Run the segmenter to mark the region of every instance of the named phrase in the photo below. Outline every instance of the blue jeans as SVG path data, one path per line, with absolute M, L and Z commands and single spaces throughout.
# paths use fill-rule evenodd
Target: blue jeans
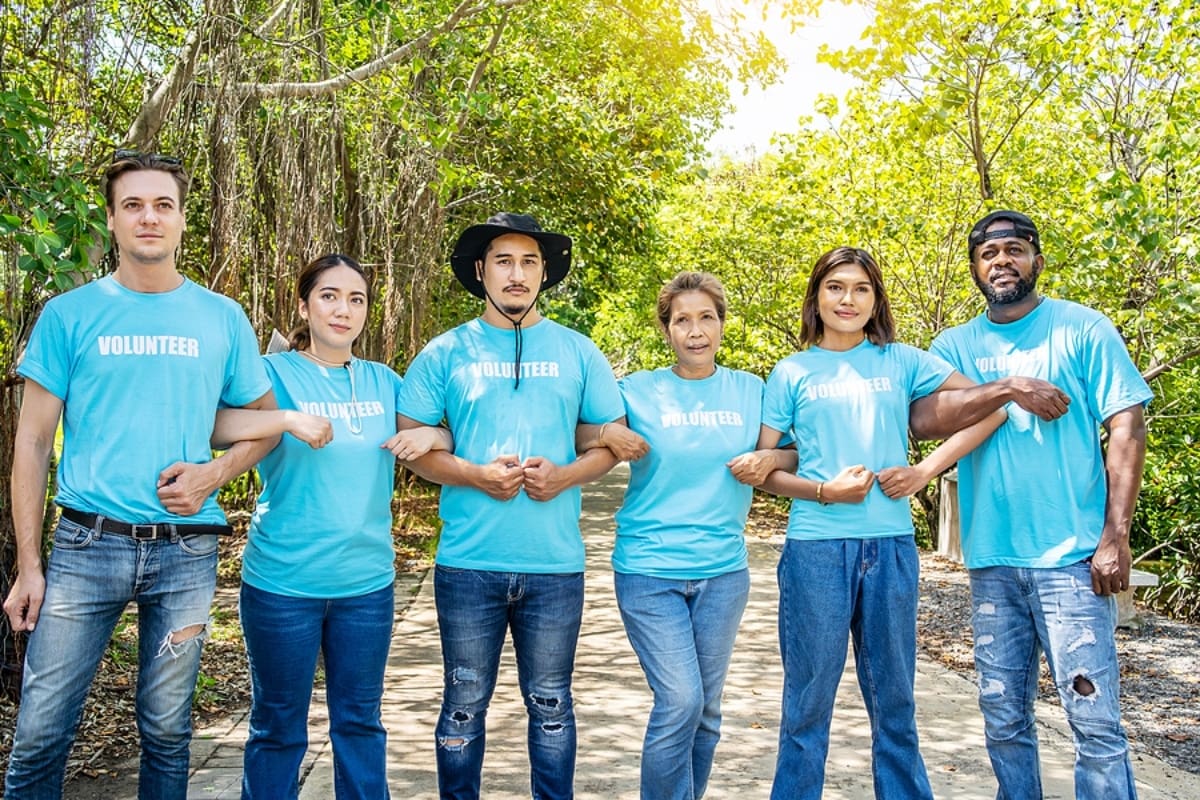
M 1113 598 L 1096 596 L 1091 589 L 1090 563 L 1080 562 L 1066 567 L 1051 569 L 992 567 L 970 570 L 973 611 L 974 652 L 979 684 L 979 703 L 984 717 L 986 744 L 999 787 L 999 800 L 1020 800 L 1042 796 L 1034 704 L 1037 693 L 1039 653 L 1044 651 L 1076 744 L 1075 795 L 1079 800 L 1136 798 L 1136 792 L 1126 739 L 1119 717 L 1119 668 L 1114 638 L 1115 606 Z
M 919 749 L 914 694 L 919 559 L 913 536 L 807 541 L 787 539 L 778 568 L 780 646 L 785 671 L 779 753 L 771 796 L 774 800 L 819 799 L 822 794 L 834 702 L 846 658 L 848 635 L 852 637 L 858 681 L 871 725 L 874 790 L 875 798 L 933 798 L 925 767 Z
M 645 800 L 692 800 L 703 796 L 712 767 L 715 749 L 720 737 L 721 696 L 738 629 L 749 595 L 749 571 L 744 569 L 705 580 L 678 580 L 615 572 L 616 597 L 630 643 L 638 657 L 654 697 L 643 745 L 641 768 L 641 797 Z
M 239 612 L 250 666 L 252 697 L 248 739 L 245 747 L 242 797 L 246 800 L 298 797 L 299 772 L 308 744 L 308 715 L 318 653 L 323 653 L 336 798 L 387 798 L 386 759 L 386 732 L 381 721 L 381 698 L 394 617 L 394 587 L 390 585 L 365 595 L 327 600 L 279 595 L 242 584 Z
M 435 569 L 435 594 L 444 666 L 443 701 L 435 733 L 439 789 L 441 798 L 479 798 L 485 743 L 486 713 L 496 685 L 499 662 L 507 631 L 511 628 L 521 690 L 528 716 L 527 739 L 531 770 L 531 789 L 533 798 L 572 798 L 576 749 L 575 714 L 570 690 L 584 597 L 584 573 L 562 574 L 508 573 L 451 568 L 438 565 Z
M 128 602 L 138 603 L 139 665 L 136 695 L 136 713 L 141 742 L 139 797 L 145 800 L 181 800 L 186 797 L 191 733 L 191 704 L 215 586 L 218 537 L 206 535 L 163 540 L 137 541 L 127 536 L 105 534 L 64 519 L 59 522 L 46 575 L 46 592 L 36 629 L 30 636 L 26 657 L 21 703 L 6 780 L 5 798 L 17 800 L 61 797 L 65 766 L 89 688 L 115 627 Z M 187 630 L 199 625 L 199 634 Z

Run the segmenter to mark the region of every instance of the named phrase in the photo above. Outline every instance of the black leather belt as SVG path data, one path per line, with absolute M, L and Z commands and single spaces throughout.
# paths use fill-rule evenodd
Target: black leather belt
M 170 539 L 176 536 L 211 535 L 230 535 L 233 529 L 228 525 L 163 523 L 141 524 L 125 523 L 108 518 L 102 518 L 97 514 L 78 511 L 70 508 L 62 508 L 62 517 L 77 524 L 90 528 L 96 527 L 97 521 L 101 520 L 100 528 L 101 532 L 127 536 L 140 541 L 160 539 Z

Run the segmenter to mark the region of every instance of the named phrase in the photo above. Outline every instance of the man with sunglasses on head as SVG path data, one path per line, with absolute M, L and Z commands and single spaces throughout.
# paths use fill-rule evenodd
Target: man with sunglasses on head
M 1129 534 L 1145 458 L 1146 431 L 1143 408 L 1152 396 L 1113 324 L 1100 313 L 1079 304 L 1040 296 L 1036 285 L 1045 265 L 1037 227 L 1027 215 L 1002 209 L 984 216 L 973 226 L 967 241 L 972 278 L 986 301 L 986 312 L 940 334 L 930 350 L 982 385 L 957 394 L 961 407 L 940 409 L 943 417 L 964 425 L 1008 402 L 1008 421 L 958 465 L 963 558 L 970 573 L 975 657 L 987 747 L 1002 798 L 1042 797 L 1035 713 L 1040 653 L 1044 653 L 1075 740 L 1075 796 L 1081 800 L 1136 798 L 1127 740 L 1120 723 L 1114 594 L 1129 588 L 1131 561 Z M 1107 432 L 1106 447 L 1101 445 L 1101 428 Z
M 146 800 L 181 800 L 187 796 L 192 698 L 215 585 L 218 535 L 230 530 L 213 496 L 217 488 L 253 465 L 275 441 L 239 442 L 214 460 L 209 442 L 218 405 L 270 409 L 276 406 L 251 327 L 239 304 L 189 281 L 176 269 L 189 179 L 178 158 L 118 150 L 103 179 L 114 266 L 111 274 L 50 300 L 39 317 L 17 371 L 26 380 L 12 463 L 12 507 L 18 550 L 18 574 L 4 607 L 14 630 L 29 632 L 19 713 L 5 784 L 8 800 L 61 797 L 65 766 L 90 684 L 117 622 L 129 601 L 138 603 L 139 655 L 136 712 L 142 747 L 138 796 Z M 48 468 L 60 419 L 64 428 L 55 502 L 62 510 L 45 575 L 40 555 Z

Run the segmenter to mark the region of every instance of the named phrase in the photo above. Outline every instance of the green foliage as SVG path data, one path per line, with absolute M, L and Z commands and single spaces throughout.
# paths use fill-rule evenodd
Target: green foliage
M 61 163 L 48 152 L 48 134 L 53 124 L 48 107 L 26 87 L 19 86 L 14 89 L 0 91 L 0 240 L 7 239 L 17 246 L 17 266 L 26 276 L 24 290 L 35 300 L 80 284 L 91 271 L 92 255 L 106 246 L 107 229 L 98 206 L 96 192 L 85 180 L 84 167 L 76 162 Z

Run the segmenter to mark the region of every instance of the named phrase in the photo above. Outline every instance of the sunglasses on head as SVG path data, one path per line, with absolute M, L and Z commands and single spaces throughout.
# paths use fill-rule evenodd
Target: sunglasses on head
M 132 149 L 118 149 L 114 151 L 112 162 L 114 163 L 125 160 L 144 160 L 152 164 L 157 164 L 176 167 L 182 166 L 182 161 L 177 157 L 168 155 L 152 153 L 144 153 L 140 151 Z

